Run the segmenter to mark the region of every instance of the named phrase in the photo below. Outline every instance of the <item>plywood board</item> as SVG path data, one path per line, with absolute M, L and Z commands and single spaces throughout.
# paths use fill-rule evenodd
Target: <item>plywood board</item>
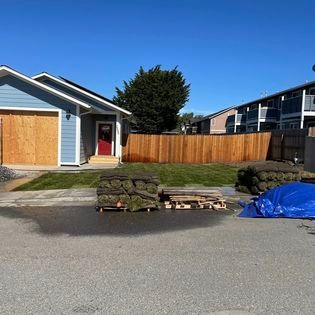
M 2 163 L 6 164 L 45 165 L 58 165 L 58 113 L 52 112 L 13 111 L 0 111 L 0 117 L 2 121 Z

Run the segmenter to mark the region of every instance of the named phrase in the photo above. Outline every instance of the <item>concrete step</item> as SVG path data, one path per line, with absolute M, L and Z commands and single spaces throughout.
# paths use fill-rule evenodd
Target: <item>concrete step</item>
M 118 164 L 119 162 L 119 158 L 112 156 L 103 156 L 97 155 L 99 156 L 91 156 L 89 159 L 89 164 Z
M 108 164 L 113 165 L 118 165 L 118 161 L 112 162 L 114 161 L 89 161 L 89 164 L 94 165 L 104 165 L 102 164 L 106 165 L 110 165 Z
M 119 159 L 102 159 L 96 158 L 98 159 L 92 158 L 88 160 L 90 161 L 94 161 L 98 162 L 96 161 L 103 162 L 119 162 Z

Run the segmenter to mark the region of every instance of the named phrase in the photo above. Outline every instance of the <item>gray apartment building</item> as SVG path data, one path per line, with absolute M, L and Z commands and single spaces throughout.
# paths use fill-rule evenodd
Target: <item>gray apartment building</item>
M 227 116 L 226 125 L 226 133 L 245 132 L 260 131 L 276 129 L 291 129 L 306 128 L 315 126 L 315 81 L 313 81 L 261 98 L 235 107 L 235 114 Z

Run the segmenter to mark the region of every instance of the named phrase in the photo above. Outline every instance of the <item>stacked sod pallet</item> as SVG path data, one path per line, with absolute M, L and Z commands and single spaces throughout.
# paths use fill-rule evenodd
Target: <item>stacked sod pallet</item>
M 158 187 L 160 183 L 158 176 L 155 174 L 148 173 L 128 174 L 124 172 L 105 172 L 100 178 L 100 183 L 97 191 L 98 199 L 98 203 L 97 207 L 100 209 L 111 208 L 119 208 L 128 209 L 131 211 L 136 211 L 141 209 L 158 208 L 159 204 Z
M 245 168 L 241 168 L 238 172 L 236 185 L 236 189 L 241 192 L 250 193 L 255 195 L 265 191 L 289 182 L 301 180 L 301 174 L 298 167 L 290 165 L 286 163 L 278 162 L 265 162 L 265 163 L 249 166 Z

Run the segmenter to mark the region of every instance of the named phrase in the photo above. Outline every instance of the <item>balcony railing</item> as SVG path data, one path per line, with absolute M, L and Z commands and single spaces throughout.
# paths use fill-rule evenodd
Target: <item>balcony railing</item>
M 260 118 L 263 119 L 274 119 L 274 120 L 278 119 L 280 114 L 278 109 L 276 108 L 261 108 L 260 113 Z M 252 110 L 248 111 L 247 116 L 247 120 L 258 120 L 258 109 L 254 109 L 256 110 Z
M 246 114 L 237 114 L 237 122 L 240 123 L 246 123 Z
M 254 120 L 256 119 L 257 121 L 258 117 L 258 109 L 253 109 L 255 110 L 251 110 L 247 112 L 247 119 L 250 120 Z
M 282 114 L 286 115 L 287 114 L 300 113 L 302 109 L 302 103 L 303 99 L 301 95 L 298 97 L 290 98 L 282 101 Z M 315 95 L 306 95 L 305 98 L 304 111 L 315 111 Z
M 305 103 L 304 110 L 307 111 L 315 111 L 315 95 L 306 95 L 305 98 Z
M 238 123 L 246 123 L 246 114 L 237 114 L 236 121 Z M 227 119 L 226 124 L 229 125 L 234 125 L 235 123 L 235 114 L 233 115 L 231 115 L 227 117 Z
M 234 125 L 235 121 L 235 115 L 231 115 L 229 116 L 228 116 L 226 121 L 226 125 Z
M 302 108 L 302 96 L 297 96 L 299 97 L 295 97 L 283 100 L 282 103 L 282 108 L 281 113 L 285 115 L 288 114 L 296 113 L 301 112 Z
M 278 119 L 280 115 L 279 110 L 275 108 L 263 108 L 261 109 L 260 118 L 265 119 Z

